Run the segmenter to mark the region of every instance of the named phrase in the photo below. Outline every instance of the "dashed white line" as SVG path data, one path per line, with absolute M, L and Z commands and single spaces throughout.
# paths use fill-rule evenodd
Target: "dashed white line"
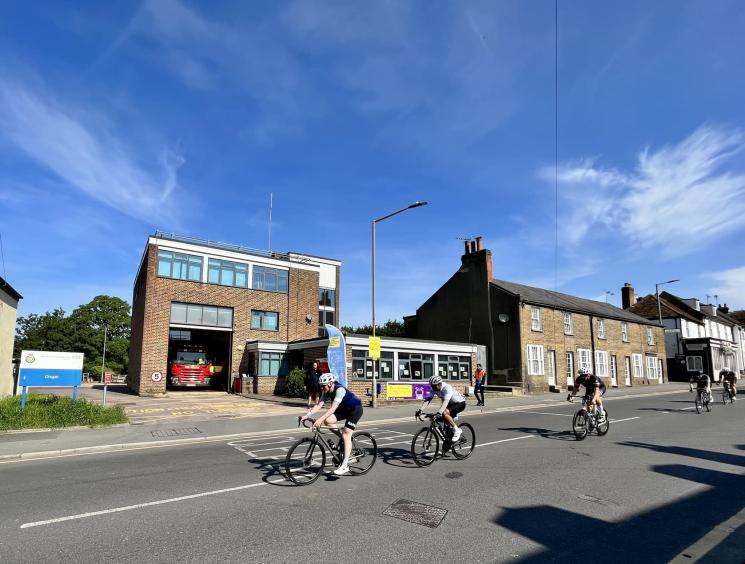
M 530 438 L 537 436 L 538 435 L 528 435 L 499 440 L 486 443 L 476 444 L 475 448 L 492 445 L 494 444 L 525 439 Z

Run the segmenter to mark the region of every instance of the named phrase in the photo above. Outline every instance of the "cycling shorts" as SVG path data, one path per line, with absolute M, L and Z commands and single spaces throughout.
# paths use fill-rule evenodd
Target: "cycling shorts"
M 355 430 L 357 424 L 361 418 L 363 414 L 363 409 L 361 405 L 358 405 L 350 411 L 341 412 L 337 410 L 335 413 L 337 420 L 346 420 L 344 427 L 351 430 Z
M 451 417 L 455 417 L 456 416 L 465 409 L 466 405 L 465 401 L 453 404 L 449 404 L 446 409 L 447 409 Z
M 606 391 L 606 388 L 607 387 L 603 386 L 598 388 L 592 388 L 591 390 L 586 391 L 585 396 L 584 394 L 584 399 L 589 402 L 594 397 L 595 391 L 597 389 L 601 390 L 600 391 L 600 397 L 603 397 Z

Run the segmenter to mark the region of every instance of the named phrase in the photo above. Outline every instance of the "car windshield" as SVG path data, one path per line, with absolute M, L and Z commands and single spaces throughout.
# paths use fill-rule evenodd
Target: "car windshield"
M 176 362 L 182 363 L 193 364 L 206 364 L 207 360 L 205 354 L 201 352 L 178 352 L 176 356 Z

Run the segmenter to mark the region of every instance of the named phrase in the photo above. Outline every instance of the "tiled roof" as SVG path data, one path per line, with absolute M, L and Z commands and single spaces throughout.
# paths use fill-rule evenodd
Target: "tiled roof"
M 493 279 L 492 284 L 518 296 L 524 302 L 537 305 L 542 305 L 566 311 L 592 315 L 598 317 L 613 319 L 648 325 L 659 325 L 656 316 L 651 320 L 614 306 L 610 304 L 573 296 L 562 293 L 505 281 Z
M 13 299 L 18 300 L 22 299 L 22 295 L 6 282 L 4 278 L 0 277 L 0 290 L 2 290 L 13 298 Z
M 696 323 L 702 323 L 702 319 L 685 310 L 689 308 L 678 307 L 675 303 L 665 299 L 664 293 L 660 295 L 660 306 L 663 318 L 683 318 Z M 659 319 L 659 314 L 657 300 L 654 295 L 648 295 L 640 299 L 628 309 L 632 312 L 648 319 Z
M 729 316 L 739 323 L 741 324 L 745 324 L 745 310 L 740 310 L 736 311 L 730 311 Z

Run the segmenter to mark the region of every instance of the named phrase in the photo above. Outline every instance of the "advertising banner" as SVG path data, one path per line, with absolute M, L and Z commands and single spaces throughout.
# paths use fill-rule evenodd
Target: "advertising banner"
M 388 400 L 417 400 L 422 401 L 431 394 L 431 387 L 429 384 L 419 383 L 394 383 L 388 382 L 386 389 L 386 396 Z
M 327 352 L 327 360 L 330 372 L 334 375 L 338 383 L 345 387 L 347 386 L 346 365 L 346 348 L 344 336 L 339 329 L 332 325 L 325 325 L 329 340 Z

